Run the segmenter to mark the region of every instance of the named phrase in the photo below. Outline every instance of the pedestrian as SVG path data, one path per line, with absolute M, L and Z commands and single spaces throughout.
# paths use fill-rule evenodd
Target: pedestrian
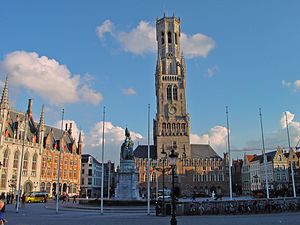
M 73 203 L 76 203 L 76 195 L 73 195 Z
M 9 204 L 10 202 L 10 196 L 11 198 L 10 193 L 7 193 L 6 202 L 6 204 Z
M 13 192 L 10 197 L 11 203 L 12 204 L 13 204 L 14 196 Z
M 0 200 L 0 225 L 4 225 L 7 221 L 4 219 L 3 211 L 4 206 L 5 208 L 5 204 L 3 200 Z
M 63 194 L 62 199 L 62 204 L 66 202 L 66 196 L 67 195 Z
M 24 192 L 21 198 L 22 206 L 24 209 L 25 207 L 25 205 L 26 197 Z

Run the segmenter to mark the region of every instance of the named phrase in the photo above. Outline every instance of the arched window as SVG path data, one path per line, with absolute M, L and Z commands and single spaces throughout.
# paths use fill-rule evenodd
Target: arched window
M 178 89 L 176 85 L 173 87 L 173 98 L 174 100 L 178 100 Z
M 40 190 L 43 191 L 47 190 L 46 189 L 46 187 L 45 182 L 42 182 L 40 186 Z
M 37 162 L 37 155 L 36 152 L 33 156 L 32 161 L 32 170 L 31 174 L 32 176 L 36 176 Z
M 51 183 L 49 181 L 46 186 L 46 192 L 49 193 L 50 193 L 51 187 Z
M 18 168 L 19 160 L 19 151 L 16 151 L 14 155 L 13 168 L 16 169 Z
M 167 90 L 167 100 L 172 100 L 172 86 L 170 85 L 168 85 Z
M 168 42 L 169 44 L 172 43 L 171 32 L 169 30 L 168 35 Z
M 1 182 L 0 185 L 1 183 L 1 188 L 6 188 L 7 180 L 7 175 L 6 171 L 2 170 L 1 178 Z
M 6 168 L 8 167 L 8 149 L 6 149 L 3 155 L 3 167 Z
M 164 44 L 165 43 L 164 38 L 164 32 L 162 32 L 161 35 L 161 44 Z
M 178 44 L 178 40 L 177 33 L 175 33 L 175 44 L 177 45 Z
M 27 176 L 28 166 L 28 155 L 29 155 L 27 151 L 24 156 L 23 163 L 23 175 L 26 176 Z

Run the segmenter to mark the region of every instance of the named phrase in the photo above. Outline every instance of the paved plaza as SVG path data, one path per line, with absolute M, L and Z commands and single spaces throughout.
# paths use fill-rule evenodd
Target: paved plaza
M 146 209 L 144 213 L 142 209 L 138 210 L 132 210 L 119 207 L 114 209 L 110 208 L 104 211 L 104 215 L 100 215 L 100 212 L 96 210 L 91 210 L 68 208 L 62 208 L 56 215 L 54 203 L 49 203 L 45 204 L 27 204 L 25 209 L 22 209 L 16 214 L 15 209 L 12 205 L 8 205 L 6 210 L 5 217 L 9 222 L 7 224 L 16 225 L 94 225 L 165 225 L 170 224 L 170 217 L 155 217 L 153 209 L 151 215 L 146 215 Z M 242 216 L 238 215 L 234 216 L 181 216 L 177 217 L 178 221 L 178 225 L 244 225 L 298 225 L 300 220 L 300 212 L 295 213 L 262 214 L 256 215 L 246 215 Z

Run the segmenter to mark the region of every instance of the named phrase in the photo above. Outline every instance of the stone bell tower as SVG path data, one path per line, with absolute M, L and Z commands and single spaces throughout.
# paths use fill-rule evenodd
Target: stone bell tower
M 163 16 L 164 17 L 156 21 L 156 37 L 158 49 L 158 54 L 155 77 L 156 97 L 157 109 L 156 118 L 154 121 L 154 143 L 157 148 L 157 153 L 158 159 L 161 158 L 161 152 L 164 148 L 166 152 L 172 145 L 176 145 L 176 150 L 179 154 L 180 158 L 189 157 L 191 156 L 190 145 L 190 120 L 189 115 L 186 110 L 186 67 L 183 54 L 180 48 L 180 39 L 181 35 L 180 22 L 180 18 Z

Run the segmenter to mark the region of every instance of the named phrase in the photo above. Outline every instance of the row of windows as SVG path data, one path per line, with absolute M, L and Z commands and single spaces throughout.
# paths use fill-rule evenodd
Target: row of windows
M 26 171 L 26 174 L 29 166 L 29 153 L 27 152 L 25 152 L 23 160 L 23 171 Z M 18 169 L 19 163 L 20 153 L 17 149 L 14 154 L 13 167 L 14 169 Z M 9 157 L 8 150 L 5 150 L 3 156 L 3 168 L 7 168 L 8 167 Z M 36 171 L 37 167 L 37 153 L 35 153 L 32 158 L 31 170 L 34 171 Z
M 205 174 L 194 174 L 193 177 L 193 182 L 213 182 L 215 181 L 220 182 L 224 181 L 224 175 L 222 174 L 207 174 L 209 175 Z
M 171 44 L 172 42 L 172 34 L 169 30 L 167 33 L 167 40 L 168 42 L 166 43 Z M 165 34 L 162 30 L 161 35 L 161 44 L 165 44 Z M 174 36 L 175 40 L 175 43 L 177 46 L 178 42 L 178 36 L 176 32 Z

